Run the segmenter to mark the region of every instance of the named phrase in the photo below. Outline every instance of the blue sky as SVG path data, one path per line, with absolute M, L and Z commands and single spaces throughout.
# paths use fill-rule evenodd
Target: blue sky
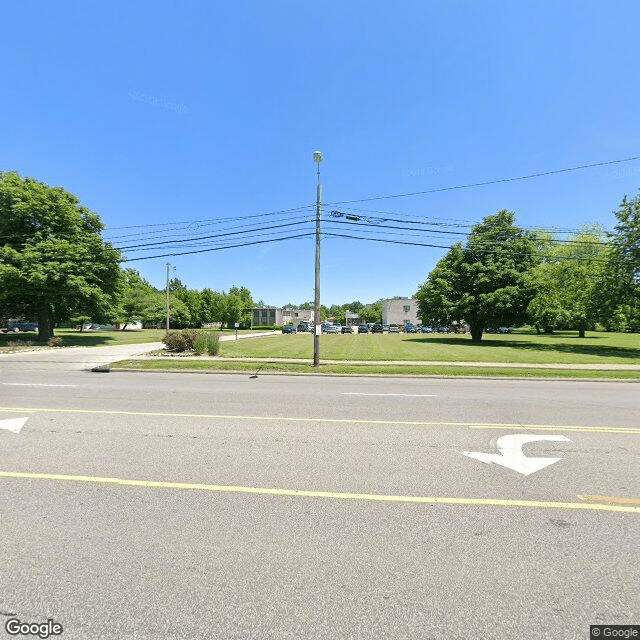
M 4 3 L 0 116 L 0 170 L 14 170 L 73 192 L 107 224 L 105 236 L 121 247 L 172 239 L 208 238 L 176 245 L 126 249 L 127 258 L 173 253 L 171 257 L 127 262 L 156 286 L 164 286 L 167 260 L 177 267 L 175 274 L 190 288 L 248 286 L 257 300 L 276 305 L 313 299 L 315 242 L 313 236 L 188 255 L 183 252 L 312 232 L 317 187 L 313 150 L 322 150 L 325 227 L 330 232 L 447 246 L 461 237 L 437 232 L 426 235 L 373 225 L 407 226 L 387 219 L 436 223 L 434 231 L 466 231 L 468 225 L 504 208 L 514 211 L 521 226 L 569 229 L 594 221 L 613 228 L 613 213 L 624 195 L 635 195 L 640 184 L 640 160 L 521 181 L 355 203 L 349 201 L 496 180 L 640 155 L 637 26 L 640 22 L 640 4 L 635 1 L 347 1 L 302 2 L 295 0 L 212 2 L 28 2 Z M 325 236 L 322 243 L 322 303 L 329 304 L 413 294 L 445 250 Z M 351 228 L 329 214 L 333 209 L 361 217 Z

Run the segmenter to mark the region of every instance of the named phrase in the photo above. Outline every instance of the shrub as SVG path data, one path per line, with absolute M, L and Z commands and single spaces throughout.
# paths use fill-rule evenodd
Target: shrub
M 48 340 L 47 345 L 51 347 L 58 347 L 62 345 L 62 339 L 63 338 L 54 336 L 55 337 L 52 337 Z
M 183 352 L 193 349 L 198 335 L 197 331 L 190 329 L 183 330 L 166 332 L 162 340 L 162 342 L 166 345 L 168 350 L 178 352 Z
M 198 354 L 203 355 L 206 353 L 211 356 L 219 355 L 219 335 L 206 332 L 200 332 L 197 337 L 194 344 L 194 349 Z

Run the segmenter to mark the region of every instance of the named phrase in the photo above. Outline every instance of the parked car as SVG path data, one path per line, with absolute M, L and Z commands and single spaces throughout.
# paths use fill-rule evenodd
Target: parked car
M 398 325 L 389 325 L 389 330 L 388 328 L 389 333 L 399 333 L 399 329 Z
M 500 326 L 498 329 L 498 333 L 503 334 L 507 334 L 511 332 L 509 327 L 504 326 Z
M 371 329 L 371 333 L 383 333 L 383 326 L 380 324 L 374 324 L 372 328 Z
M 283 334 L 294 334 L 296 333 L 296 329 L 297 328 L 292 325 L 285 325 L 287 326 L 283 326 L 282 331 Z
M 15 321 L 7 324 L 7 330 L 16 332 L 19 331 L 34 331 L 38 329 L 38 322 L 29 322 Z
M 352 332 L 352 330 L 350 326 L 346 326 L 346 325 L 341 327 L 341 333 L 343 334 L 347 334 L 345 333 L 351 334 Z
M 341 329 L 342 329 L 341 325 L 337 324 L 329 324 L 325 332 L 328 333 L 341 333 Z
M 414 324 L 410 323 L 406 323 L 404 327 L 405 332 L 408 333 L 417 333 L 417 328 Z
M 423 333 L 432 333 L 433 331 L 433 329 L 429 326 L 423 326 L 420 328 L 420 332 Z
M 443 326 L 439 326 L 441 327 L 437 327 L 437 332 L 440 333 L 449 333 L 449 327 Z
M 369 333 L 369 329 L 368 325 L 364 324 L 362 324 L 358 326 L 358 333 Z
M 300 323 L 297 327 L 297 332 L 312 332 L 313 330 L 312 326 L 307 323 Z
M 387 324 L 383 324 L 382 327 L 383 333 L 384 331 L 389 332 L 389 325 Z

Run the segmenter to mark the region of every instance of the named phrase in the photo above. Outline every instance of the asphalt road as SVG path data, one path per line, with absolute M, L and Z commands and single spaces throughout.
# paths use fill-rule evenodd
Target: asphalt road
M 45 622 L 49 617 L 63 626 L 62 640 L 107 639 L 463 639 L 589 639 L 589 624 L 640 624 L 640 419 L 640 387 L 634 383 L 563 381 L 310 377 L 86 372 L 99 355 L 70 355 L 70 351 L 0 356 L 0 529 L 0 637 L 6 637 L 5 620 Z M 531 459 L 557 459 L 527 476 Z M 514 436 L 552 438 L 526 442 Z

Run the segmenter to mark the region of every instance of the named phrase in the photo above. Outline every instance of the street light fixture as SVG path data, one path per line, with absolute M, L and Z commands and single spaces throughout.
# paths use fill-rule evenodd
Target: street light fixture
M 319 321 L 320 315 L 320 242 L 321 220 L 322 198 L 322 186 L 320 180 L 320 164 L 322 160 L 322 153 L 316 150 L 313 154 L 313 159 L 317 166 L 317 192 L 316 215 L 316 241 L 315 264 L 315 286 L 314 309 L 314 351 L 313 366 L 318 368 L 320 355 L 320 332 L 321 326 Z

